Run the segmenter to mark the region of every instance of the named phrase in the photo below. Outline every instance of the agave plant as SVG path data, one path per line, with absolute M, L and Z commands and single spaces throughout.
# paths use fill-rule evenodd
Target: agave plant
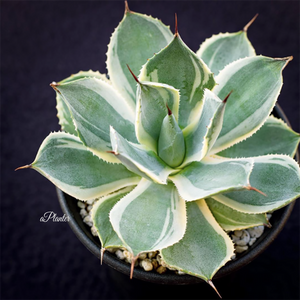
M 246 228 L 268 223 L 266 213 L 281 208 L 300 196 L 300 172 L 298 164 L 293 159 L 300 137 L 282 121 L 270 115 L 282 87 L 282 71 L 292 58 L 270 58 L 256 54 L 247 37 L 247 29 L 251 22 L 240 32 L 215 35 L 203 42 L 195 54 L 182 40 L 175 25 L 175 35 L 158 19 L 130 11 L 126 2 L 124 18 L 115 30 L 108 45 L 107 60 L 108 76 L 92 71 L 80 72 L 58 83 L 51 84 L 57 94 L 57 111 L 62 131 L 49 134 L 43 142 L 33 163 L 21 168 L 32 168 L 41 173 L 63 191 L 82 201 L 99 198 L 93 208 L 93 222 L 97 229 L 103 250 L 110 248 L 126 248 L 132 255 L 131 277 L 135 261 L 141 253 L 158 250 L 166 264 L 183 272 L 203 279 L 212 285 L 211 278 L 234 255 L 234 246 L 226 231 Z

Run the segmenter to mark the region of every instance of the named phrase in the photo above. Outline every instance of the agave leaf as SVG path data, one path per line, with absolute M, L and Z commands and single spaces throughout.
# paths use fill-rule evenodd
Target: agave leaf
M 158 250 L 169 246 L 177 242 L 183 237 L 186 226 L 186 213 L 185 202 L 179 196 L 175 186 L 171 183 L 164 185 L 156 184 L 143 178 L 136 188 L 114 206 L 110 213 L 110 220 L 115 231 L 127 247 L 126 248 L 136 257 L 139 253 Z
M 170 110 L 165 117 L 162 124 L 158 142 L 158 151 L 159 157 L 171 167 L 175 167 L 179 166 L 182 162 L 185 156 L 185 142 L 183 134 L 176 121 L 174 116 Z
M 123 19 L 113 33 L 108 47 L 107 58 L 107 66 L 109 77 L 113 85 L 127 100 L 133 109 L 135 108 L 136 83 L 128 71 L 126 64 L 128 64 L 134 73 L 138 74 L 142 66 L 145 62 L 169 43 L 173 36 L 169 28 L 160 21 L 151 17 L 130 11 L 131 10 L 126 9 Z
M 114 153 L 118 158 L 128 169 L 137 174 L 149 180 L 162 184 L 167 184 L 167 179 L 170 173 L 172 173 L 174 170 L 169 167 L 151 150 L 146 149 L 143 146 L 129 142 L 111 127 L 111 142 Z
M 217 35 L 214 35 L 210 38 L 205 40 L 201 45 L 199 49 L 196 54 L 203 60 L 214 74 L 215 76 L 227 65 L 241 58 L 250 57 L 255 56 L 255 51 L 253 47 L 248 39 L 246 31 L 242 30 L 235 33 L 221 33 Z
M 211 196 L 220 193 L 233 190 L 241 190 L 249 187 L 249 179 L 253 166 L 252 159 L 233 159 L 229 160 L 205 159 L 200 162 L 193 162 L 178 173 L 170 177 L 178 189 L 180 196 L 187 201 L 191 201 Z
M 238 157 L 249 157 L 265 155 L 270 154 L 285 154 L 294 157 L 300 140 L 300 135 L 295 132 L 280 119 L 270 116 L 261 128 L 257 132 L 247 139 L 224 150 L 216 154 L 223 157 L 229 157 L 233 158 Z
M 228 261 L 234 253 L 234 247 L 232 242 L 228 235 L 225 233 L 216 221 L 211 213 L 204 200 L 202 199 L 196 201 L 187 203 L 187 227 L 184 237 L 177 243 L 161 251 L 162 258 L 168 265 L 191 275 L 199 277 L 207 281 L 212 278 L 217 271 Z
M 234 90 L 227 103 L 221 132 L 216 142 L 211 151 L 211 154 L 219 152 L 249 137 L 259 129 L 267 119 L 274 106 L 282 86 L 282 70 L 291 58 L 278 59 L 274 59 L 262 56 L 258 56 L 241 59 L 230 64 L 222 70 L 216 78 L 216 82 L 220 84 L 214 88 L 213 92 L 218 95 L 222 100 L 229 92 Z
M 93 155 L 82 143 L 79 138 L 64 132 L 52 133 L 42 142 L 34 162 L 28 166 L 39 172 L 63 191 L 76 198 L 82 200 L 87 200 L 99 197 L 107 194 L 124 187 L 136 184 L 140 179 L 140 177 L 129 171 L 121 164 L 111 164 L 104 161 Z
M 77 132 L 69 109 L 67 105 L 63 100 L 60 94 L 56 92 L 57 110 L 57 116 L 62 130 L 66 132 L 77 136 Z M 87 71 L 81 71 L 76 74 L 72 74 L 71 76 L 59 82 L 60 84 L 63 83 L 70 82 L 79 79 L 87 77 L 93 77 L 101 79 L 109 83 L 109 81 L 106 76 L 107 75 L 102 74 L 97 71 L 96 72 L 91 70 Z
M 213 93 L 205 88 L 203 106 L 201 113 L 198 118 L 198 120 L 184 129 L 183 133 L 185 137 L 186 147 L 186 155 L 183 164 L 180 166 L 183 167 L 190 163 L 194 161 L 200 161 L 204 157 L 215 142 L 221 130 L 222 126 L 224 112 L 225 108 L 225 104 Z
M 164 84 L 145 82 L 138 84 L 137 99 L 136 122 L 136 133 L 138 141 L 142 144 L 145 145 L 155 152 L 157 152 L 157 145 L 162 123 L 168 112 L 166 104 L 170 108 L 175 117 L 178 121 L 179 97 L 179 91 L 170 86 Z
M 175 34 L 173 41 L 145 64 L 142 69 L 139 78 L 142 81 L 160 82 L 163 83 L 168 84 L 180 90 L 180 102 L 178 123 L 181 128 L 183 128 L 190 124 L 198 116 L 202 101 L 204 88 L 212 89 L 214 87 L 215 83 L 213 75 L 202 60 L 197 57 L 195 53 L 190 50 L 183 42 L 178 34 Z
M 101 158 L 111 162 L 119 162 L 114 156 L 108 153 L 111 149 L 109 130 L 110 125 L 114 126 L 130 141 L 136 141 L 134 125 L 134 111 L 131 110 L 123 98 L 107 83 L 96 78 L 85 78 L 65 83 L 52 85 L 55 90 L 60 93 L 69 108 L 77 130 L 79 137 L 86 146 L 95 154 Z
M 206 198 L 205 201 L 213 215 L 216 220 L 223 229 L 228 231 L 239 230 L 247 228 L 256 226 L 263 225 L 269 226 L 269 224 L 266 214 L 255 214 L 243 213 L 233 209 L 217 201 L 212 198 Z
M 251 190 L 247 191 L 237 191 L 213 196 L 214 199 L 236 210 L 247 213 L 264 213 L 270 211 L 276 210 L 288 204 L 300 196 L 300 170 L 298 164 L 291 157 L 284 155 L 269 155 L 265 156 L 251 158 L 254 160 L 254 167 L 250 177 L 250 185 L 266 194 L 266 196 Z
M 100 241 L 101 241 L 102 249 L 115 248 L 125 248 L 123 243 L 113 229 L 109 219 L 109 214 L 114 205 L 122 198 L 126 196 L 130 192 L 132 191 L 133 187 L 127 187 L 127 188 L 120 190 L 116 192 L 103 197 L 96 201 L 92 209 L 92 216 L 93 224 L 97 231 Z

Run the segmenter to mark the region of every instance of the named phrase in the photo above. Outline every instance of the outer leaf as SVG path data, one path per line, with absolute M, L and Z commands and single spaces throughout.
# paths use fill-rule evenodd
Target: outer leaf
M 243 30 L 235 33 L 221 33 L 217 35 L 214 35 L 210 38 L 205 40 L 201 45 L 199 49 L 196 54 L 205 62 L 212 72 L 216 75 L 227 65 L 241 58 L 255 56 L 255 51 L 253 47 L 248 39 L 246 31 Z
M 225 108 L 225 104 L 215 95 L 210 91 L 206 89 L 204 93 L 203 107 L 201 113 L 197 121 L 185 128 L 184 133 L 186 145 L 186 155 L 183 163 L 181 167 L 185 166 L 190 163 L 194 161 L 200 161 L 208 152 L 215 142 L 221 130 L 222 126 L 224 112 Z
M 95 154 L 104 159 L 111 162 L 118 162 L 117 158 L 106 152 L 111 150 L 109 131 L 110 124 L 116 127 L 125 137 L 131 141 L 136 141 L 134 126 L 134 112 L 132 112 L 125 101 L 110 85 L 103 81 L 95 78 L 86 78 L 62 84 L 54 85 L 54 88 L 60 93 L 70 109 L 78 134 L 83 143 Z
M 250 185 L 265 193 L 268 196 L 264 196 L 254 191 L 238 191 L 227 193 L 220 195 L 213 196 L 214 199 L 236 210 L 247 213 L 264 213 L 270 211 L 276 210 L 288 204 L 300 196 L 300 170 L 298 164 L 290 157 L 283 155 L 267 155 L 269 156 L 254 157 L 254 167 L 250 177 Z
M 222 99 L 232 90 L 234 91 L 227 103 L 224 118 L 222 130 L 215 144 L 212 149 L 211 153 L 217 153 L 249 137 L 261 127 L 268 117 L 274 106 L 282 86 L 282 77 L 281 73 L 283 68 L 291 58 L 276 59 L 260 56 L 245 58 L 232 63 L 224 68 L 216 78 L 216 82 L 220 83 L 212 90 Z
M 249 177 L 253 167 L 253 163 L 251 159 L 239 159 L 235 160 L 228 160 L 224 161 L 214 160 L 204 160 L 200 162 L 194 162 L 175 175 L 170 177 L 178 189 L 179 193 L 184 200 L 191 201 L 211 196 L 220 193 L 232 190 L 239 190 L 247 188 L 249 185 Z
M 113 85 L 127 100 L 134 110 L 135 105 L 136 83 L 128 71 L 126 64 L 128 64 L 134 73 L 138 74 L 142 66 L 147 60 L 164 47 L 171 41 L 173 35 L 169 29 L 160 21 L 148 16 L 132 12 L 127 10 L 122 21 L 116 29 L 112 36 L 108 46 L 107 59 L 107 65 L 108 73 Z
M 72 117 L 69 109 L 67 105 L 62 99 L 59 93 L 56 93 L 57 106 L 56 106 L 58 114 L 57 113 L 58 120 L 59 118 L 59 123 L 63 131 L 70 133 L 74 135 L 78 135 L 74 124 L 73 123 Z M 60 83 L 64 83 L 69 82 L 87 77 L 93 77 L 101 79 L 109 83 L 109 81 L 105 75 L 101 74 L 97 71 L 95 72 L 91 70 L 87 71 L 81 71 L 77 74 L 73 74 L 69 77 L 59 82 Z
M 174 115 L 176 120 L 178 120 L 179 98 L 179 91 L 170 86 L 164 84 L 145 82 L 138 84 L 137 97 L 136 122 L 136 135 L 138 140 L 141 144 L 145 145 L 155 152 L 157 152 L 157 144 L 163 119 L 168 114 L 167 105 L 169 107 Z
M 143 178 L 136 188 L 115 205 L 110 214 L 110 220 L 114 229 L 125 244 L 127 249 L 136 257 L 139 253 L 158 250 L 169 246 L 177 242 L 183 237 L 186 226 L 186 215 L 185 202 L 179 196 L 176 189 L 172 183 L 165 185 L 156 184 L 144 179 Z
M 115 154 L 118 158 L 128 169 L 137 174 L 147 179 L 152 180 L 158 183 L 163 184 L 167 184 L 167 179 L 169 174 L 175 171 L 169 167 L 152 151 L 148 150 L 137 144 L 134 144 L 126 140 L 111 127 L 111 142 L 113 150 Z
M 300 139 L 300 135 L 294 131 L 289 127 L 280 119 L 270 116 L 261 128 L 252 136 L 247 139 L 224 150 L 218 153 L 219 156 L 236 158 L 234 157 L 249 157 L 265 155 L 270 154 L 284 154 L 288 155 L 292 157 L 295 155 Z
M 188 274 L 196 276 L 206 280 L 211 279 L 218 270 L 228 261 L 229 261 L 234 252 L 233 243 L 229 237 L 221 228 L 212 215 L 204 200 L 202 199 L 197 201 L 187 203 L 187 226 L 185 235 L 179 242 L 161 251 L 162 258 L 167 264 Z
M 159 82 L 171 85 L 180 90 L 180 98 L 179 117 L 178 122 L 180 127 L 183 128 L 190 124 L 197 116 L 201 107 L 204 88 L 212 89 L 215 84 L 213 77 L 213 75 L 202 60 L 197 57 L 195 53 L 190 50 L 184 43 L 178 35 L 175 35 L 173 41 L 145 64 L 141 71 L 139 79 L 143 81 Z
M 223 229 L 230 231 L 243 229 L 256 226 L 263 225 L 269 225 L 268 218 L 267 220 L 266 214 L 248 214 L 237 211 L 211 198 L 207 198 L 205 201 L 213 215 L 216 220 Z
M 125 247 L 123 243 L 113 229 L 109 219 L 109 214 L 114 205 L 122 198 L 128 194 L 134 188 L 130 187 L 121 190 L 117 192 L 101 198 L 93 205 L 92 212 L 92 216 L 93 224 L 97 230 L 98 235 L 102 245 L 102 249 L 115 248 L 121 248 Z
M 136 174 L 132 173 L 120 164 L 110 164 L 105 162 L 92 154 L 82 143 L 79 138 L 66 133 L 61 132 L 59 133 L 51 133 L 43 142 L 38 152 L 34 162 L 30 166 L 48 179 L 63 191 L 80 200 L 86 200 L 96 198 L 107 194 L 124 187 L 135 184 L 141 179 Z

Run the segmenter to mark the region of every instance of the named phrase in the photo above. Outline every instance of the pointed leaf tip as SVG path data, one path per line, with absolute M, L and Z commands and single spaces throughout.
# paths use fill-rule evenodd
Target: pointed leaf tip
M 127 67 L 132 75 L 136 82 L 140 84 L 139 80 L 138 79 L 131 69 L 130 68 L 128 64 L 127 65 L 126 63 Z
M 133 256 L 131 263 L 130 278 L 131 280 L 133 278 L 133 274 L 135 263 L 138 257 L 138 256 L 134 257 Z
M 114 151 L 106 151 L 106 153 L 110 153 L 115 155 L 119 155 L 120 154 Z
M 167 103 L 166 106 L 168 110 L 168 114 L 169 116 L 172 115 L 172 112 Z
M 175 34 L 174 34 L 176 38 L 178 35 L 178 26 L 177 17 L 177 13 L 175 13 Z
M 124 1 L 125 3 L 125 9 L 124 14 L 129 13 L 132 11 L 129 9 L 128 2 L 126 0 Z
M 284 70 L 286 66 L 287 66 L 289 62 L 293 60 L 293 56 L 287 56 L 289 57 L 279 58 L 275 58 L 275 60 L 282 61 L 286 61 L 285 65 L 283 66 L 282 70 Z
M 53 81 L 54 82 L 50 83 L 50 85 L 56 92 L 60 93 L 60 92 L 57 88 L 58 85 L 59 87 L 59 84 Z
M 243 31 L 246 32 L 247 32 L 248 29 L 256 19 L 258 17 L 258 13 L 244 26 Z
M 31 163 L 30 165 L 27 165 L 16 168 L 15 171 L 22 169 L 32 168 L 30 167 L 32 167 Z
M 221 298 L 222 300 L 222 297 L 216 288 L 211 280 L 207 280 L 207 282 L 215 291 L 218 295 L 220 299 Z
M 102 247 L 100 251 L 100 263 L 102 266 L 103 262 L 103 256 L 106 249 Z
M 223 101 L 223 103 L 226 103 L 230 95 L 232 94 L 233 90 L 231 90 L 228 95 L 227 95 Z

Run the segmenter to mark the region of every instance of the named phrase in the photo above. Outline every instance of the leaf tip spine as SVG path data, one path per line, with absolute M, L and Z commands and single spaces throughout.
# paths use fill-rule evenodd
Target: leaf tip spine
M 243 32 L 247 32 L 248 29 L 256 19 L 257 18 L 259 14 L 258 13 L 244 26 L 243 31 Z
M 175 30 L 174 37 L 178 37 L 178 24 L 177 17 L 177 13 L 175 13 Z
M 125 9 L 124 14 L 129 13 L 131 13 L 131 9 L 130 11 L 128 3 L 126 0 L 124 1 L 125 5 Z
M 167 103 L 166 105 L 168 112 L 169 117 L 171 114 L 172 116 L 172 112 Z
M 57 83 L 53 81 L 54 82 L 50 83 L 50 85 L 56 92 L 60 93 L 60 92 L 57 88 L 58 85 L 59 87 L 59 83 Z
M 133 278 L 133 274 L 135 263 L 138 257 L 139 256 L 136 256 L 132 258 L 131 263 L 130 278 L 131 280 Z
M 139 85 L 140 83 L 140 82 L 136 76 L 130 68 L 128 64 L 127 65 L 126 63 L 127 67 L 135 80 Z
M 223 103 L 227 103 L 228 98 L 229 98 L 233 91 L 234 90 L 231 90 L 228 95 L 224 98 Z
M 275 60 L 281 61 L 285 61 L 285 63 L 282 69 L 283 70 L 284 70 L 286 66 L 287 66 L 289 62 L 293 60 L 293 56 L 287 56 L 289 57 L 279 58 L 275 58 Z
M 106 249 L 102 247 L 100 251 L 100 265 L 104 264 L 103 263 L 103 256 Z
M 263 192 L 256 188 L 251 186 L 247 186 L 246 189 L 248 190 L 252 190 L 257 192 L 261 194 L 266 197 L 268 196 Z
M 23 169 L 32 168 L 32 164 L 27 165 L 23 166 L 22 166 L 15 169 L 14 171 L 15 171 Z
M 106 151 L 106 153 L 110 153 L 115 155 L 119 155 L 120 154 L 114 151 Z
M 210 280 L 211 279 L 207 280 L 207 282 L 215 291 L 221 300 L 222 298 L 222 297 L 216 288 L 212 281 Z
M 271 228 L 272 226 L 270 222 L 268 220 L 265 224 L 264 222 L 264 226 L 268 228 Z

